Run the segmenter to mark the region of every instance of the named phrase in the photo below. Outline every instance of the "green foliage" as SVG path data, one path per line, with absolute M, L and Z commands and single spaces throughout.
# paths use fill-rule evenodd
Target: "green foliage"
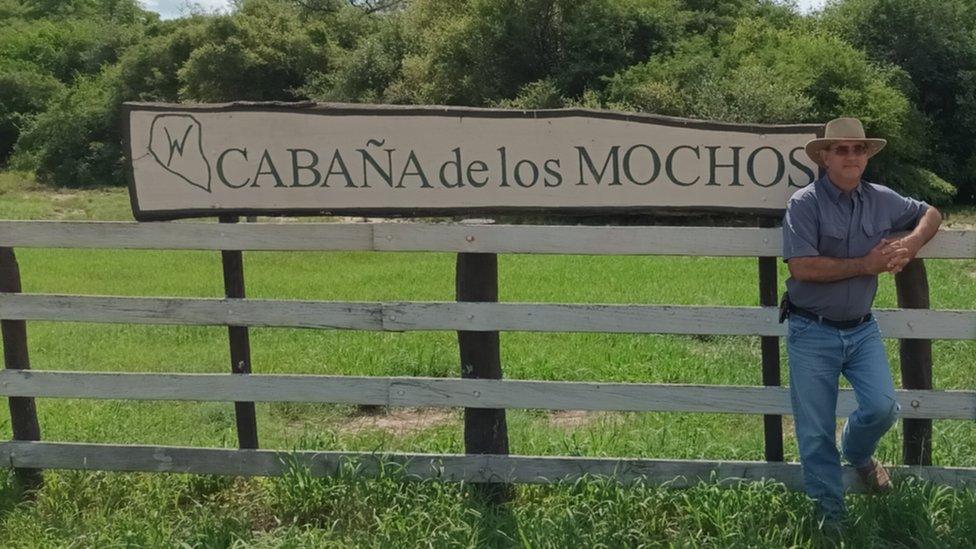
M 566 106 L 567 100 L 561 95 L 559 90 L 554 81 L 550 79 L 543 79 L 523 86 L 516 97 L 511 100 L 500 102 L 499 107 L 530 110 L 531 109 L 549 109 L 560 108 Z
M 63 21 L 43 20 L 32 21 L 16 20 L 0 27 L 0 58 L 10 61 L 28 62 L 63 82 L 69 82 L 78 75 L 97 73 L 103 65 L 114 63 L 122 51 L 138 39 L 139 31 L 133 28 L 96 20 L 72 20 Z
M 119 62 L 121 89 L 121 94 L 126 100 L 160 102 L 179 102 L 182 84 L 178 73 L 195 49 L 206 43 L 208 36 L 208 24 L 210 19 L 198 16 L 184 19 L 169 21 L 154 27 L 153 33 L 125 52 Z
M 21 64 L 18 68 L 11 63 L 0 69 L 0 163 L 4 162 L 12 150 L 21 128 L 29 124 L 35 116 L 46 108 L 48 101 L 62 89 L 61 83 L 51 75 L 40 71 L 28 64 Z
M 600 76 L 614 72 L 653 52 L 665 49 L 682 29 L 683 20 L 674 2 L 666 0 L 651 3 L 618 0 L 473 0 L 458 2 L 443 0 L 419 0 L 411 4 L 404 16 L 409 48 L 403 63 L 403 78 L 397 89 L 400 99 L 408 102 L 483 105 L 513 97 L 526 84 L 549 77 L 566 96 L 578 96 L 584 89 L 602 87 Z
M 935 203 L 944 203 L 954 195 L 953 187 L 930 172 L 924 175 L 913 165 L 921 159 L 916 132 L 924 125 L 908 98 L 897 86 L 903 75 L 899 68 L 875 66 L 863 53 L 839 38 L 800 27 L 776 28 L 764 20 L 742 18 L 731 33 L 721 35 L 713 47 L 703 35 L 689 38 L 678 45 L 672 53 L 657 55 L 614 76 L 607 87 L 606 100 L 612 107 L 680 116 L 736 122 L 785 123 L 820 122 L 841 116 L 854 116 L 862 121 L 868 133 L 889 139 L 888 150 L 871 162 L 869 176 L 904 191 L 911 188 Z
M 38 115 L 19 137 L 11 162 L 15 167 L 34 170 L 41 181 L 68 187 L 81 187 L 103 185 L 124 181 L 119 126 L 119 108 L 121 104 L 119 70 L 111 66 L 96 76 L 80 76 L 71 87 L 64 90 L 50 101 L 48 109 Z
M 116 63 L 123 51 L 141 40 L 145 24 L 159 18 L 141 10 L 136 2 L 131 0 L 89 0 L 72 2 L 31 0 L 6 3 L 0 7 L 0 162 L 6 160 L 23 129 L 31 125 L 35 116 L 46 108 L 55 94 L 78 79 L 99 74 L 102 69 Z M 113 182 L 109 176 L 102 181 Z
M 32 169 L 46 181 L 63 186 L 122 182 L 119 176 L 118 107 L 120 101 L 217 102 L 240 100 L 302 100 L 491 106 L 527 109 L 581 106 L 740 122 L 767 123 L 822 122 L 837 116 L 858 116 L 869 132 L 889 139 L 889 147 L 870 163 L 868 177 L 941 205 L 953 199 L 958 185 L 962 201 L 976 201 L 976 27 L 976 10 L 969 0 L 835 0 L 820 16 L 800 16 L 794 3 L 763 0 L 415 0 L 372 12 L 370 3 L 341 0 L 236 0 L 231 15 L 197 15 L 167 22 L 142 9 L 136 0 L 0 0 L 0 160 L 15 146 L 17 166 Z M 73 133 L 57 127 L 58 123 L 79 123 Z
M 142 21 L 158 20 L 158 14 L 143 10 L 137 0 L 12 0 L 11 3 L 20 4 L 17 10 L 23 18 L 34 19 L 55 19 L 59 20 L 80 19 L 94 19 L 109 20 L 120 23 L 134 23 Z
M 655 56 L 616 75 L 610 81 L 606 95 L 607 101 L 613 104 L 650 112 L 727 121 L 775 123 L 803 122 L 824 117 L 846 109 L 842 95 L 848 102 L 870 95 L 867 88 L 884 76 L 866 62 L 863 55 L 841 41 L 798 31 L 772 28 L 762 20 L 741 20 L 732 33 L 724 34 L 713 47 L 705 37 L 693 36 L 680 42 L 673 52 Z
M 81 20 L 74 34 L 54 40 L 60 21 L 19 22 L 45 40 L 7 39 L 10 44 L 25 46 L 13 49 L 10 59 L 35 58 L 41 64 L 38 70 L 69 85 L 53 99 L 45 100 L 54 93 L 38 94 L 33 103 L 44 101 L 45 111 L 14 105 L 0 113 L 4 120 L 16 120 L 17 124 L 2 127 L 22 130 L 13 160 L 15 167 L 33 170 L 41 180 L 58 186 L 75 187 L 124 183 L 119 114 L 123 100 L 166 101 L 295 100 L 308 72 L 325 69 L 327 43 L 319 39 L 323 31 L 320 25 L 303 23 L 291 3 L 272 0 L 255 0 L 244 3 L 239 12 L 231 16 L 195 17 L 131 29 L 119 36 L 139 36 L 139 40 L 117 38 L 120 42 L 135 42 L 115 59 L 119 49 L 97 41 L 97 20 Z M 24 81 L 21 85 L 51 83 L 42 76 Z M 3 78 L 17 78 L 13 72 Z M 55 41 L 40 50 L 36 47 Z
M 178 72 L 181 99 L 202 102 L 217 102 L 235 100 L 294 100 L 301 97 L 296 92 L 311 72 L 324 70 L 328 67 L 327 45 L 316 40 L 316 35 L 321 29 L 316 25 L 301 21 L 292 4 L 278 0 L 251 0 L 243 4 L 238 12 L 230 16 L 214 17 L 207 25 L 205 42 L 194 49 Z
M 822 23 L 823 28 L 840 36 L 879 62 L 896 65 L 905 71 L 907 93 L 932 129 L 930 134 L 920 132 L 913 135 L 914 146 L 921 149 L 923 164 L 959 185 L 961 199 L 976 204 L 976 76 L 976 5 L 970 0 L 846 0 L 831 5 L 824 13 Z
M 888 174 L 886 184 L 906 195 L 911 196 L 929 203 L 939 205 L 948 204 L 958 192 L 957 188 L 931 171 L 908 164 L 903 164 Z
M 364 16 L 360 10 L 349 9 L 340 11 L 340 20 L 354 20 L 363 33 L 355 36 L 338 35 L 332 52 L 333 60 L 331 70 L 310 75 L 307 84 L 300 89 L 302 94 L 321 101 L 394 103 L 403 102 L 394 86 L 401 74 L 403 60 L 407 47 L 401 15 L 393 14 L 382 18 Z M 339 30 L 344 26 L 336 24 Z

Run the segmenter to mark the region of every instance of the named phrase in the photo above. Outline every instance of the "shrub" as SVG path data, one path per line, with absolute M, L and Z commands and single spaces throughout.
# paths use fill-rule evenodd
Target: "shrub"
M 672 53 L 657 55 L 610 78 L 605 97 L 606 103 L 617 108 L 732 122 L 788 123 L 822 122 L 840 116 L 853 116 L 861 119 L 867 133 L 888 139 L 889 147 L 870 164 L 867 177 L 906 192 L 910 189 L 936 203 L 944 203 L 953 197 L 955 188 L 932 172 L 917 169 L 925 148 L 916 137 L 924 128 L 924 121 L 899 86 L 906 76 L 898 67 L 879 66 L 868 59 L 867 55 L 838 38 L 799 27 L 775 28 L 765 20 L 741 18 L 733 31 L 721 36 L 715 46 L 710 47 L 706 37 L 697 36 L 682 41 Z
M 46 183 L 68 187 L 84 187 L 120 183 L 124 180 L 118 116 L 121 99 L 119 92 L 119 71 L 115 68 L 109 68 L 97 75 L 79 77 L 71 87 L 64 90 L 51 101 L 48 109 L 36 116 L 17 141 L 12 163 L 15 167 L 34 170 L 39 180 Z
M 11 152 L 22 128 L 30 123 L 34 116 L 43 111 L 49 100 L 62 89 L 62 85 L 52 76 L 39 71 L 28 64 L 23 64 L 19 67 L 13 67 L 9 65 L 5 67 L 0 67 L 0 163 L 4 162 Z

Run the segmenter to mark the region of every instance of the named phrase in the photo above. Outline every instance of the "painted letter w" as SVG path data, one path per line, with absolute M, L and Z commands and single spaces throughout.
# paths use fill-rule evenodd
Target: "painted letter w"
M 192 126 L 188 126 L 182 137 L 179 141 L 173 139 L 169 133 L 168 128 L 164 127 L 164 129 L 169 145 L 169 157 L 167 163 L 167 168 L 171 164 L 174 151 L 177 151 L 182 158 L 184 147 Z

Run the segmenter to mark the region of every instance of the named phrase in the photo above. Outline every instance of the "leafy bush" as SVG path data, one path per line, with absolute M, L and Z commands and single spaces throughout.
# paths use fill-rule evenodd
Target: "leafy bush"
M 141 8 L 137 0 L 0 0 L 0 162 L 15 147 L 14 162 L 53 184 L 74 186 L 121 182 L 118 107 L 122 101 L 199 102 L 312 99 L 327 101 L 496 106 L 525 109 L 575 106 L 629 110 L 724 121 L 781 123 L 820 122 L 839 116 L 858 116 L 869 133 L 889 139 L 888 149 L 870 162 L 868 177 L 938 204 L 951 200 L 957 183 L 965 200 L 976 202 L 976 10 L 970 0 L 836 0 L 820 15 L 804 18 L 789 4 L 771 0 L 416 0 L 375 11 L 345 0 L 236 0 L 231 15 L 198 15 L 168 22 Z
M 34 116 L 46 108 L 48 101 L 60 91 L 62 86 L 56 78 L 40 71 L 28 64 L 22 64 L 18 67 L 8 65 L 0 69 L 0 162 L 4 162 L 12 150 L 22 128 L 30 123 Z
M 120 83 L 118 68 L 110 67 L 98 75 L 79 77 L 73 86 L 64 90 L 50 102 L 49 108 L 37 116 L 21 135 L 16 145 L 12 163 L 15 167 L 34 170 L 41 181 L 65 187 L 84 187 L 120 183 L 124 181 L 119 127 Z
M 484 105 L 515 96 L 525 84 L 549 78 L 568 97 L 578 96 L 586 89 L 602 88 L 602 75 L 613 73 L 655 52 L 665 50 L 681 32 L 684 20 L 675 1 L 650 3 L 628 0 L 471 0 L 460 2 L 445 0 L 419 0 L 412 3 L 404 15 L 408 52 L 403 62 L 403 77 L 396 87 L 402 101 L 419 103 Z
M 195 48 L 178 72 L 181 87 L 179 93 L 181 99 L 204 102 L 217 102 L 235 100 L 294 100 L 302 97 L 296 90 L 302 86 L 311 72 L 326 70 L 328 66 L 327 45 L 312 39 L 318 26 L 301 22 L 293 5 L 277 0 L 254 0 L 244 4 L 239 12 L 232 15 L 212 18 L 207 25 L 206 42 Z
M 403 101 L 394 85 L 400 77 L 407 46 L 401 16 L 396 13 L 388 16 L 368 18 L 372 24 L 357 41 L 343 35 L 337 36 L 337 45 L 332 50 L 333 61 L 329 71 L 311 73 L 305 86 L 299 90 L 302 94 L 321 101 L 398 103 Z
M 152 34 L 125 52 L 120 60 L 119 67 L 120 71 L 121 95 L 127 100 L 133 100 L 155 102 L 179 102 L 181 83 L 178 72 L 194 50 L 206 43 L 208 36 L 208 26 L 209 18 L 195 16 L 187 18 L 164 22 L 153 29 Z
M 79 75 L 97 74 L 103 66 L 114 63 L 125 49 L 141 39 L 142 30 L 139 26 L 125 25 L 93 18 L 87 19 L 49 20 L 12 20 L 0 26 L 0 59 L 32 63 L 40 71 L 48 73 L 62 82 L 69 83 Z
M 682 41 L 672 53 L 657 55 L 612 77 L 606 91 L 606 103 L 615 108 L 735 122 L 786 123 L 820 122 L 841 116 L 854 116 L 862 121 L 868 134 L 888 138 L 889 147 L 869 165 L 868 177 L 904 191 L 910 187 L 934 203 L 944 203 L 954 195 L 954 188 L 933 173 L 920 171 L 917 167 L 924 153 L 916 134 L 924 128 L 924 121 L 898 86 L 905 74 L 896 67 L 881 67 L 871 62 L 865 54 L 839 38 L 799 27 L 775 28 L 764 20 L 741 18 L 733 31 L 722 35 L 713 47 L 704 36 L 696 36 Z
M 918 162 L 958 183 L 961 199 L 976 204 L 976 72 L 976 4 L 970 0 L 846 0 L 830 5 L 824 13 L 821 23 L 825 31 L 835 33 L 856 47 L 863 50 L 875 61 L 900 66 L 906 74 L 904 90 L 923 115 L 930 132 L 918 132 L 913 137 L 914 145 L 924 151 Z

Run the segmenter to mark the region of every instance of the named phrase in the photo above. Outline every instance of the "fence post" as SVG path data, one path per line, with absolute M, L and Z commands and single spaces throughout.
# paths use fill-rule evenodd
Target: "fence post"
M 221 250 L 225 294 L 226 298 L 245 298 L 245 292 L 242 251 L 237 250 Z M 248 327 L 244 326 L 228 326 L 231 363 L 231 372 L 237 374 L 251 374 L 251 362 Z M 239 449 L 258 449 L 258 444 L 255 407 L 253 402 L 234 402 Z M 233 216 L 220 216 L 218 220 L 222 223 L 235 223 L 239 220 Z
M 483 302 L 498 302 L 497 255 L 489 253 L 458 253 L 456 264 L 456 301 Z M 464 408 L 464 431 L 465 451 L 469 454 L 509 454 L 509 449 L 505 409 Z M 502 379 L 499 332 L 457 331 L 458 337 L 462 378 Z M 511 484 L 475 484 L 477 494 L 494 503 L 503 503 L 512 499 L 513 489 Z
M 780 359 L 779 337 L 773 336 L 761 336 L 762 380 L 764 386 L 781 386 Z M 778 306 L 777 257 L 758 257 L 759 283 L 759 297 L 761 306 Z M 766 461 L 784 462 L 782 424 L 782 415 L 764 415 L 764 451 Z M 776 226 L 775 221 L 770 218 L 760 217 L 758 224 L 760 228 L 771 228 Z
M 2 319 L 0 323 L 4 352 L 4 364 L 6 369 L 29 370 L 30 366 L 27 339 L 26 322 L 22 320 L 14 320 Z M 40 440 L 40 430 L 34 397 L 9 397 L 8 402 L 11 418 L 13 440 L 36 441 Z M 22 289 L 19 267 L 13 249 L 8 247 L 0 247 L 0 292 L 9 293 L 20 293 Z M 30 490 L 40 488 L 43 482 L 41 470 L 29 468 L 17 468 L 14 473 L 20 485 Z
M 900 366 L 903 389 L 932 389 L 932 342 L 927 339 L 899 339 Z M 907 264 L 903 270 L 895 275 L 898 307 L 908 309 L 926 309 L 930 307 L 928 283 L 924 260 L 916 259 Z M 908 465 L 932 465 L 931 451 L 932 419 L 903 419 L 903 462 Z

